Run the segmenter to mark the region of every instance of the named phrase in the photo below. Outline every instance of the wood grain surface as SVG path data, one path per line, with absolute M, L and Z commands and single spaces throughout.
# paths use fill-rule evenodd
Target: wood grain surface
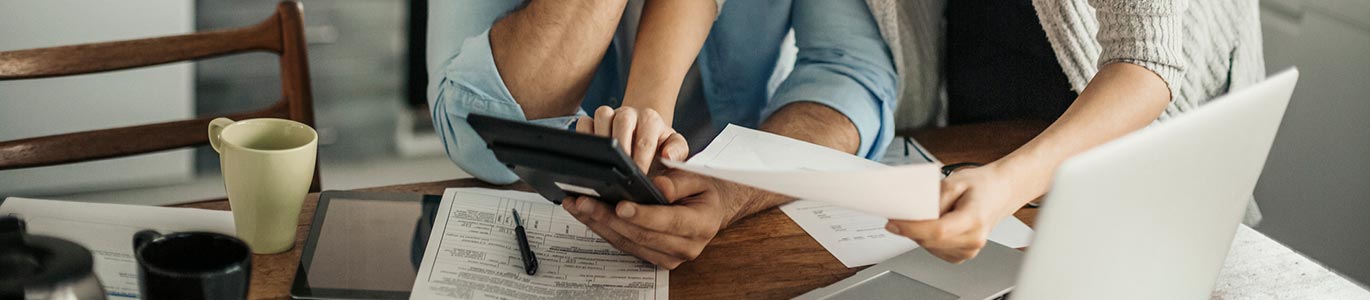
M 670 295 L 671 299 L 789 299 L 810 290 L 836 282 L 864 268 L 847 268 L 778 209 L 772 208 L 742 220 L 721 232 L 695 261 L 687 262 L 671 272 Z M 950 127 L 913 132 L 912 136 L 944 163 L 967 162 L 989 162 L 1005 155 L 1028 141 L 1047 126 L 1044 122 L 1013 121 Z M 301 213 L 296 247 L 286 253 L 254 256 L 250 299 L 289 299 L 289 289 L 297 267 L 303 242 L 317 204 L 318 194 L 310 194 Z M 529 190 L 525 185 L 493 186 L 472 179 L 461 179 L 370 188 L 361 191 L 374 191 L 441 194 L 444 189 L 454 187 L 481 187 L 522 190 Z M 224 210 L 230 209 L 226 200 L 214 200 L 179 206 Z M 1034 223 L 1037 210 L 1024 208 L 1014 214 L 1030 226 Z

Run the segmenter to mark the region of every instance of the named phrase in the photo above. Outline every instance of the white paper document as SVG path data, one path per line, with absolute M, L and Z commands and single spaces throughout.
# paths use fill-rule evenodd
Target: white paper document
M 668 297 L 669 272 L 616 249 L 558 206 L 533 193 L 472 188 L 454 188 L 445 190 L 410 299 L 555 299 L 578 300 L 603 299 L 641 299 L 664 300 Z M 517 209 L 523 220 L 529 243 L 540 263 L 536 275 L 525 274 L 515 235 L 511 209 Z
M 931 163 L 907 165 L 892 167 L 873 162 L 832 149 L 780 136 L 733 125 L 729 125 L 706 149 L 686 163 L 663 161 L 666 166 L 733 182 L 800 199 L 820 201 L 850 209 L 893 219 L 908 220 L 920 220 L 937 219 L 939 212 L 938 197 L 941 175 L 939 166 Z
M 690 167 L 698 166 L 711 167 L 715 170 L 829 170 L 852 171 L 892 169 L 896 168 L 824 147 L 739 126 L 729 125 L 713 142 L 684 165 Z M 889 215 L 868 213 L 870 209 L 883 210 L 903 209 L 896 207 L 875 206 L 858 210 L 827 201 L 815 201 L 802 197 L 796 197 L 802 199 L 782 206 L 780 209 L 847 267 L 855 267 L 875 264 L 916 248 L 917 244 L 904 237 L 887 232 L 884 228 Z M 990 239 L 1006 246 L 1015 248 L 1028 246 L 1033 231 L 1015 217 L 1007 217 L 991 231 Z M 909 153 L 920 156 L 916 159 L 925 163 L 910 165 L 931 167 L 935 175 L 932 179 L 918 178 L 935 186 L 940 185 L 940 175 L 935 158 L 924 155 L 928 152 L 915 142 L 908 141 L 915 149 Z M 874 189 L 897 191 L 899 186 L 911 184 L 909 179 L 892 180 L 885 178 L 876 181 L 888 185 L 868 187 Z M 938 190 L 933 187 L 931 201 L 935 213 Z M 909 202 L 919 200 L 912 197 L 895 197 L 891 202 L 902 201 Z M 850 194 L 837 201 L 848 201 Z
M 9 197 L 0 207 L 0 215 L 15 215 L 26 221 L 29 234 L 53 236 L 69 240 L 89 249 L 94 257 L 94 271 L 111 299 L 139 299 L 138 277 L 136 260 L 133 254 L 132 239 L 135 233 L 144 229 L 153 229 L 165 233 L 188 231 L 206 231 L 235 236 L 234 222 L 230 212 L 189 208 L 179 208 L 44 200 Z
M 787 215 L 847 267 L 857 267 L 875 264 L 916 248 L 919 246 L 908 238 L 885 231 L 886 218 L 841 208 L 815 201 L 800 200 L 780 207 L 782 211 Z M 1016 218 L 1009 216 L 992 229 L 988 239 L 1011 248 L 1026 247 L 1030 242 L 1032 230 Z

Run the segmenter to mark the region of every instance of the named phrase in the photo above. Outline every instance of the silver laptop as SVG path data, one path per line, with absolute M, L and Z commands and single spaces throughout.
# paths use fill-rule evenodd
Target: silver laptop
M 1070 159 L 1059 168 L 1036 225 L 1035 239 L 1026 254 L 992 243 L 974 259 L 958 266 L 946 263 L 919 249 L 900 255 L 832 285 L 803 294 L 795 299 L 992 299 L 1004 297 L 1011 288 L 1014 300 L 1077 299 L 1208 299 L 1259 176 L 1299 75 L 1297 70 L 1287 70 L 1251 87 L 1230 93 L 1194 111 L 1113 141 Z

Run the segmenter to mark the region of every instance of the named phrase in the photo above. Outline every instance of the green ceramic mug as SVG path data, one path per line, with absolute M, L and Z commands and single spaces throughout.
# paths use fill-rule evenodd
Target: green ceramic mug
M 283 119 L 265 118 L 236 121 L 225 118 L 218 118 L 210 122 L 208 129 L 211 146 L 220 154 L 222 174 L 235 223 L 237 236 L 248 244 L 254 253 L 263 254 L 284 252 L 292 248 L 295 240 L 300 210 L 313 179 L 317 150 L 318 133 L 312 128 L 302 123 Z

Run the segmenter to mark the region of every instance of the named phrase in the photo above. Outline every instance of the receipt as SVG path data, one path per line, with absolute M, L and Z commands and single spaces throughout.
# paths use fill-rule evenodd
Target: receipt
M 561 208 L 532 193 L 472 188 L 453 188 L 445 191 L 410 299 L 569 299 L 643 299 L 664 300 L 668 297 L 669 272 L 616 249 Z M 511 209 L 517 209 L 522 217 L 530 246 L 539 260 L 538 272 L 534 276 L 525 274 L 515 236 Z

